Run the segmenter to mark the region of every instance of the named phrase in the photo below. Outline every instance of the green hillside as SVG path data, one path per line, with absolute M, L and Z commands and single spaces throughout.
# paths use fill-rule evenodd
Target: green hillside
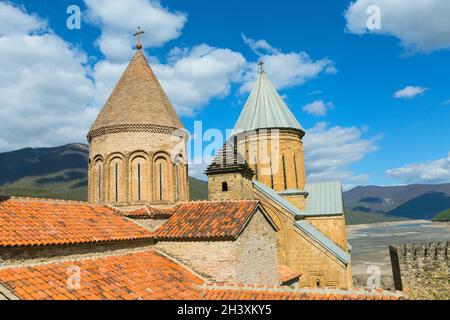
M 433 221 L 438 222 L 450 222 L 450 209 L 446 209 L 448 210 L 443 211 L 435 216 L 433 219 Z
M 347 208 L 345 211 L 345 216 L 346 224 L 349 225 L 363 224 L 374 223 L 386 222 L 395 221 L 402 221 L 407 219 L 399 217 L 395 217 L 379 213 L 370 212 L 356 211 Z
M 22 196 L 27 197 L 50 198 L 87 201 L 87 169 L 88 149 L 87 145 L 81 144 L 67 144 L 69 145 L 51 148 L 27 148 L 9 152 L 0 153 L 0 195 L 7 196 Z M 207 199 L 207 182 L 190 177 L 189 179 L 190 191 L 190 196 L 192 200 L 200 200 Z

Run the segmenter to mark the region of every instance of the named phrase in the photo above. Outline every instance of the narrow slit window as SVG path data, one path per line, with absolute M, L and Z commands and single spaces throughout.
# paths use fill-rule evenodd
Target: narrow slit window
M 270 157 L 270 172 L 271 184 L 271 188 L 274 189 L 274 183 L 273 172 L 272 161 L 272 157 Z
M 101 191 L 102 175 L 101 167 L 99 164 L 98 169 L 98 202 L 102 201 L 101 200 Z
M 159 164 L 159 193 L 160 201 L 164 200 L 163 199 L 163 171 L 162 164 Z
M 119 174 L 118 169 L 118 163 L 116 163 L 115 166 L 115 202 L 118 202 L 118 192 L 119 194 L 118 185 Z
M 178 202 L 179 198 L 179 188 L 178 190 L 179 186 L 179 167 L 177 164 L 175 167 L 175 185 L 176 199 Z
M 137 195 L 138 201 L 141 201 L 141 165 L 139 162 L 137 165 Z
M 285 191 L 287 188 L 287 184 L 286 171 L 286 167 L 285 158 L 283 155 L 282 158 L 283 171 L 284 187 Z
M 255 158 L 255 178 L 258 182 L 259 179 L 258 178 L 258 165 L 256 157 Z
M 296 187 L 297 189 L 299 188 L 298 177 L 297 168 L 297 164 L 295 154 L 294 156 L 294 170 L 296 183 Z

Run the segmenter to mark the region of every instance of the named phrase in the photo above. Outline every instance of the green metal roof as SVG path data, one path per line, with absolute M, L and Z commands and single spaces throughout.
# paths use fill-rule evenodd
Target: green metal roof
M 259 73 L 259 75 L 255 85 L 234 128 L 234 132 L 248 131 L 257 129 L 278 128 L 290 128 L 304 130 L 284 101 L 277 92 L 267 77 L 265 72 L 263 71 Z
M 342 190 L 340 182 L 336 181 L 330 182 L 320 182 L 306 183 L 305 190 L 295 190 L 295 192 L 298 193 L 307 193 L 306 204 L 306 210 L 302 211 L 281 195 L 285 193 L 292 193 L 294 190 L 291 190 L 278 193 L 264 184 L 258 181 L 253 181 L 254 187 L 261 191 L 271 198 L 295 216 L 302 217 L 309 216 L 339 215 L 343 214 L 343 205 Z
M 305 191 L 308 192 L 308 196 L 306 200 L 306 208 L 305 215 L 311 216 L 324 215 L 339 215 L 344 213 L 343 206 L 342 190 L 341 183 L 337 181 L 333 181 L 329 182 L 317 182 L 307 183 L 305 186 Z

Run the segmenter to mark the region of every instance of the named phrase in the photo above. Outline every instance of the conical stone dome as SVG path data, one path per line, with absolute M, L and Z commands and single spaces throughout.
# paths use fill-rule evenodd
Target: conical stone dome
M 137 125 L 150 125 L 175 129 L 184 128 L 174 109 L 149 65 L 142 51 L 138 49 L 102 110 L 90 130 L 88 137 L 89 141 L 99 130 L 110 127 Z

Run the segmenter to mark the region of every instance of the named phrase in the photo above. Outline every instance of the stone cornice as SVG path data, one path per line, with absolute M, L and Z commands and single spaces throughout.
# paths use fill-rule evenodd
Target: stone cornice
M 124 124 L 122 125 L 115 125 L 103 127 L 89 131 L 87 138 L 89 142 L 94 138 L 109 134 L 119 133 L 126 132 L 144 132 L 164 134 L 170 135 L 179 128 L 173 127 L 160 125 L 150 124 Z

